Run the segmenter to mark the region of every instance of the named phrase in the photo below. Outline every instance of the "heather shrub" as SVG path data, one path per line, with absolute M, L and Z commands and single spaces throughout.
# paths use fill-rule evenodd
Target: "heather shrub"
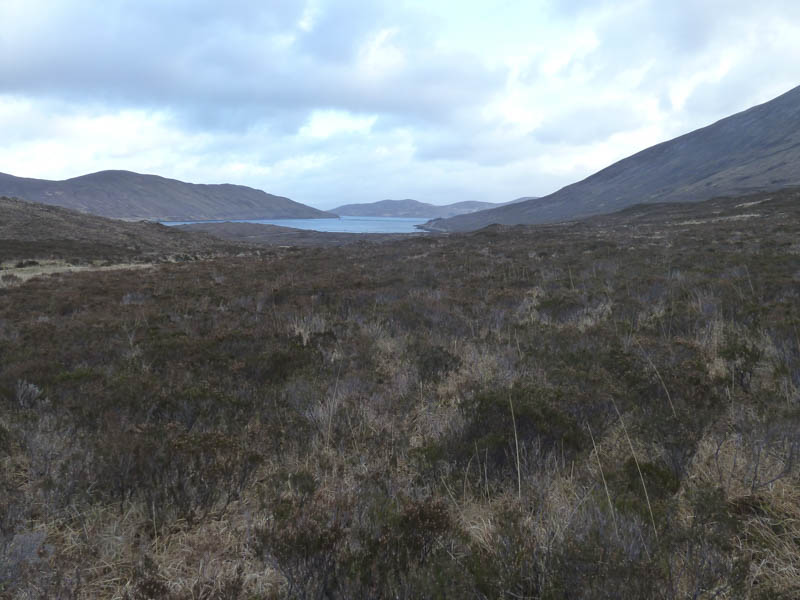
M 650 207 L 586 222 L 529 228 L 495 228 L 469 234 L 317 249 L 281 248 L 245 256 L 186 254 L 143 270 L 90 271 L 34 277 L 0 289 L 0 597 L 225 598 L 615 598 L 793 598 L 798 596 L 800 339 L 796 193 L 774 194 L 756 227 L 715 217 L 737 214 L 738 199 L 688 206 Z M 107 247 L 43 246 L 91 266 L 119 259 Z M 16 261 L 45 261 L 33 245 L 20 244 L 2 275 L 12 275 Z

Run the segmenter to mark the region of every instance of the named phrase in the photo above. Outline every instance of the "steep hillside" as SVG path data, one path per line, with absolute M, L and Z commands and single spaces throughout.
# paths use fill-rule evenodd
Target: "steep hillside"
M 772 190 L 800 184 L 800 86 L 771 101 L 726 118 L 714 124 L 652 147 L 616 163 L 582 181 L 566 187 L 548 196 L 495 209 L 424 224 L 426 229 L 438 231 L 465 231 L 478 229 L 490 224 L 530 224 L 554 222 L 613 212 L 636 203 L 699 201 L 722 195 L 738 195 L 751 192 Z
M 439 206 L 410 199 L 403 200 L 384 200 L 372 203 L 356 204 L 351 204 L 340 206 L 331 210 L 334 214 L 343 216 L 387 217 L 406 218 L 445 218 L 498 207 L 500 205 L 486 202 L 468 201 Z
M 104 171 L 61 181 L 52 181 L 17 177 L 0 173 L 0 195 L 18 197 L 28 201 L 60 206 L 84 212 L 114 218 L 168 220 L 319 218 L 333 218 L 333 215 L 293 201 L 285 197 L 275 196 L 250 187 L 227 184 L 192 184 L 153 175 L 146 175 L 125 171 Z

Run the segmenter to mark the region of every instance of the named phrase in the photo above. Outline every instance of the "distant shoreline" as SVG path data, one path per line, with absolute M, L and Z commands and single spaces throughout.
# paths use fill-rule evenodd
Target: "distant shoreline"
M 168 220 L 159 221 L 160 224 L 171 227 L 187 225 L 200 225 L 230 223 L 248 223 L 327 233 L 378 234 L 397 234 L 420 233 L 418 226 L 426 222 L 425 218 L 385 217 L 366 217 L 342 215 L 336 218 L 324 219 L 320 218 L 308 219 L 229 219 L 172 221 Z

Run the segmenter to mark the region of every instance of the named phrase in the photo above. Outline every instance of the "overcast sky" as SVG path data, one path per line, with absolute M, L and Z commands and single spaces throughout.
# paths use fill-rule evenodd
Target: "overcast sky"
M 497 0 L 490 2 L 455 0 L 0 0 L 0 173 L 59 180 L 105 169 L 127 169 L 201 183 L 240 183 L 322 208 L 389 198 L 410 198 L 440 204 L 464 200 L 505 201 L 521 196 L 547 194 L 632 153 L 777 96 L 800 84 L 800 2 L 793 0 Z

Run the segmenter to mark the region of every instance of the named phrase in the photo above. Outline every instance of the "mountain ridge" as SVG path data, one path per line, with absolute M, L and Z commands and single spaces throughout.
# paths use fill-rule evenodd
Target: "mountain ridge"
M 0 195 L 21 198 L 28 201 L 64 207 L 86 213 L 118 219 L 140 219 L 166 221 L 236 219 L 325 218 L 337 218 L 333 214 L 310 207 L 285 197 L 273 195 L 257 189 L 235 184 L 193 184 L 156 175 L 138 173 L 122 170 L 107 170 L 58 181 L 18 177 L 0 172 Z
M 442 205 L 436 205 L 411 199 L 394 200 L 389 199 L 368 203 L 356 203 L 339 206 L 329 211 L 340 216 L 351 216 L 413 218 L 444 218 L 501 206 L 501 204 L 477 201 L 465 201 Z

